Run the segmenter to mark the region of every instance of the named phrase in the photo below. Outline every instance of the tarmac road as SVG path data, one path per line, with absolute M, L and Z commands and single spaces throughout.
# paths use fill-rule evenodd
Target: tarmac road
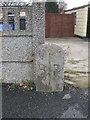
M 0 120 L 1 120 L 2 116 L 2 86 L 0 84 Z
M 66 87 L 63 92 L 49 93 L 42 93 L 33 91 L 33 92 L 26 90 L 16 89 L 12 91 L 13 90 L 8 90 L 7 86 L 5 85 L 3 85 L 2 94 L 3 99 L 2 104 L 2 114 L 3 118 L 87 118 L 88 116 L 88 89 L 80 89 L 72 87 Z M 69 99 L 61 99 L 67 94 L 68 94 L 72 97 Z

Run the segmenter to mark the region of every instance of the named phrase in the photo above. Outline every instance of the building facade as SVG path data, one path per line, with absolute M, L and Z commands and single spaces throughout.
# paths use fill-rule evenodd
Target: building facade
M 74 35 L 79 36 L 84 38 L 89 37 L 90 37 L 90 16 L 89 18 L 90 14 L 90 4 L 89 4 L 87 5 L 86 5 L 79 7 L 68 10 L 65 11 L 65 14 L 74 14 L 75 16 L 75 20 L 74 23 L 75 21 L 74 26 Z

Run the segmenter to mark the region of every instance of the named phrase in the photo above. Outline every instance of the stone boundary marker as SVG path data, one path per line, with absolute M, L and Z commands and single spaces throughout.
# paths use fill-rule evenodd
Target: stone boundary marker
M 50 92 L 61 91 L 63 90 L 64 82 L 64 50 L 61 49 L 61 47 L 55 44 L 46 43 L 41 45 L 40 45 L 37 50 L 35 58 L 35 75 L 36 73 L 35 77 L 36 76 L 35 80 L 36 88 L 37 91 Z

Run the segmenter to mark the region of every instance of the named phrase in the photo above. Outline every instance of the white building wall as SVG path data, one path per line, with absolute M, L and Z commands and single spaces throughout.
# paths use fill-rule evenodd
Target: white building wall
M 77 12 L 76 13 L 76 24 L 74 30 L 75 28 L 74 33 L 74 34 L 82 37 L 86 37 L 87 31 L 87 25 L 88 11 L 88 7 L 83 7 L 85 8 L 82 8 L 70 11 L 66 12 L 66 14 L 69 14 Z

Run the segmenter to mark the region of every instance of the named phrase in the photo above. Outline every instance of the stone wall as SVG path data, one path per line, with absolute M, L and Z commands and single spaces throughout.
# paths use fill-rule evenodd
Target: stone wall
M 25 36 L 21 37 L 2 37 L 2 73 L 3 81 L 6 82 L 6 81 L 9 82 L 19 81 L 28 79 L 32 79 L 32 66 L 33 62 L 32 53 L 32 38 L 28 37 L 24 37 Z
M 33 3 L 32 6 L 27 6 L 19 7 L 21 6 L 11 7 L 3 7 L 2 10 L 4 18 L 4 22 L 3 20 L 4 26 L 4 30 L 2 31 L 0 31 L 0 38 L 2 49 L 1 58 L 3 59 L 0 59 L 0 67 L 2 64 L 2 78 L 1 78 L 3 82 L 19 82 L 23 80 L 33 80 L 34 72 L 34 54 L 36 49 L 40 44 L 44 43 L 44 21 L 44 14 L 45 16 L 44 9 L 44 3 Z M 8 30 L 8 12 L 10 12 L 14 13 L 15 17 L 15 30 Z M 23 10 L 26 14 L 26 29 L 24 30 L 20 30 L 19 25 L 19 20 L 20 12 L 23 12 Z
M 0 37 L 0 84 L 2 80 L 2 37 Z M 0 16 L 2 16 L 1 12 L 2 14 L 2 8 L 0 8 Z M 2 36 L 2 32 L 0 32 L 0 36 Z M 0 95 L 0 97 L 1 97 L 1 96 Z
M 2 76 L 1 78 L 3 82 L 10 82 L 8 83 L 15 82 L 19 82 L 27 80 L 33 80 L 36 86 L 36 90 L 45 92 L 44 91 L 48 92 L 53 91 L 61 91 L 63 90 L 64 80 L 64 51 L 58 46 L 54 44 L 45 44 L 45 8 L 44 3 L 39 3 L 33 3 L 32 6 L 27 6 L 19 7 L 21 6 L 15 7 L 4 7 L 2 8 L 4 19 L 3 18 L 4 29 L 1 33 L 0 31 L 0 38 L 2 49 L 0 64 L 0 66 L 2 69 Z M 20 30 L 20 13 L 22 12 L 26 13 L 25 18 L 26 16 L 26 29 L 22 30 Z M 15 28 L 11 30 L 8 29 L 9 22 L 8 21 L 9 16 L 11 13 L 13 13 L 14 19 Z M 9 13 L 9 15 L 8 16 L 8 11 Z
M 4 25 L 4 29 L 2 33 L 3 36 L 11 36 L 9 37 L 13 36 L 11 37 L 16 36 L 22 36 L 20 35 L 25 36 L 26 35 L 27 36 L 31 36 L 32 34 L 32 7 L 28 6 L 29 7 L 25 6 L 23 7 L 4 7 L 2 8 L 4 19 L 3 21 Z M 19 23 L 20 16 L 20 12 L 25 12 L 26 14 L 26 30 L 20 30 Z M 14 14 L 14 20 L 15 30 L 8 30 L 8 12 L 10 12 Z

